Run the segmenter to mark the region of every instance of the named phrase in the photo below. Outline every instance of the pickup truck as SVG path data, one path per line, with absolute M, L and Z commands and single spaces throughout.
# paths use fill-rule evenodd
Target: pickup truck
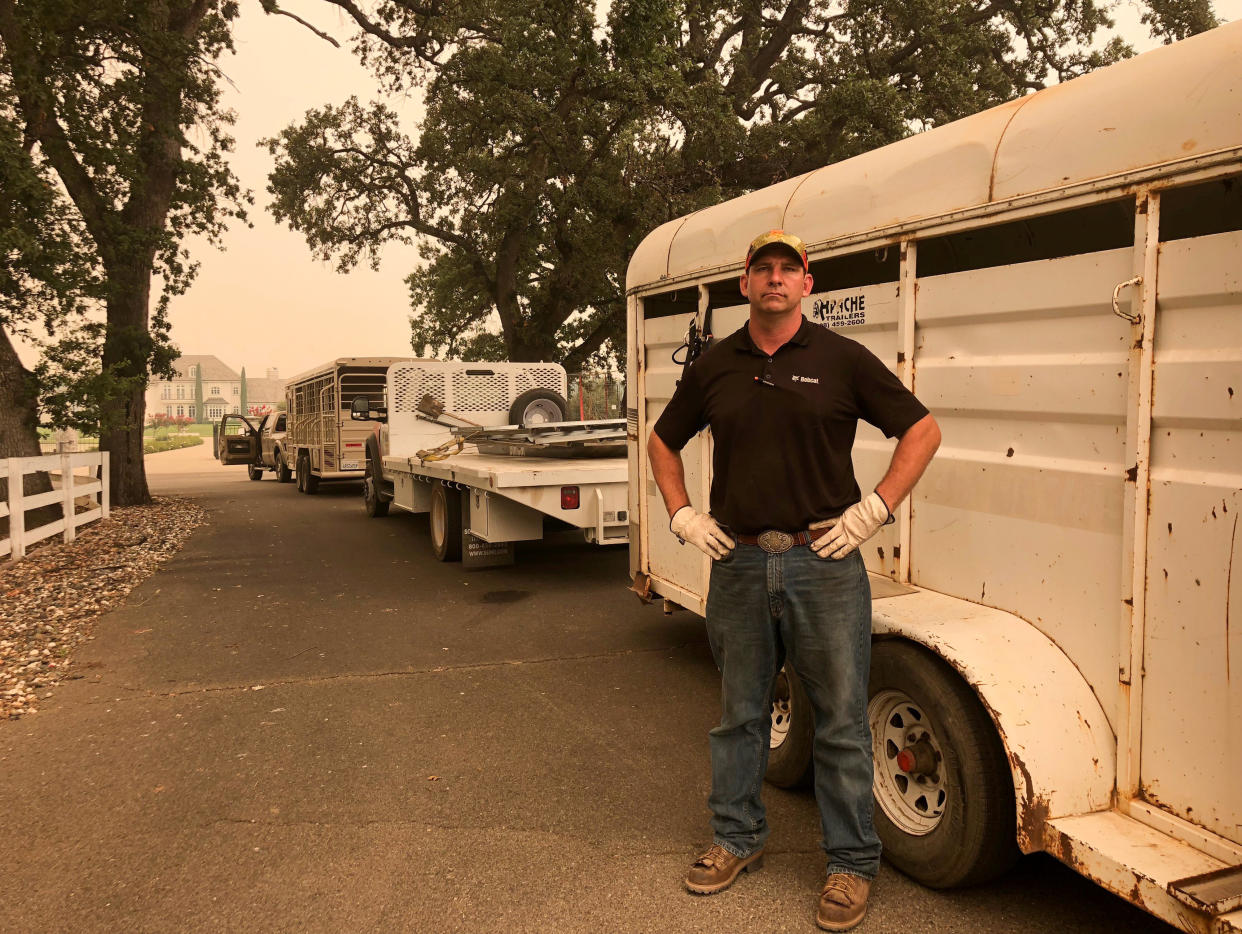
M 287 415 L 283 412 L 274 412 L 267 415 L 257 424 L 249 417 L 237 414 L 229 414 L 222 417 L 218 434 L 217 457 L 223 465 L 246 465 L 250 480 L 262 480 L 264 470 L 274 471 L 278 481 L 283 483 L 292 481 L 293 473 L 288 464 L 285 448 Z

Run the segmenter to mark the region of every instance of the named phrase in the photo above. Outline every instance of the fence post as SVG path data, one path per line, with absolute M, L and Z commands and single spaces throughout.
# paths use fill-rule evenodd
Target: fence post
M 23 466 L 20 458 L 9 458 L 8 463 L 9 520 L 9 535 L 11 546 L 10 556 L 15 561 L 25 557 L 25 519 Z
M 109 517 L 110 513 L 110 452 L 100 451 L 101 465 L 101 490 L 100 490 L 102 514 L 101 518 L 105 519 Z
M 76 536 L 76 511 L 74 499 L 74 470 L 70 463 L 70 454 L 62 452 L 60 455 L 64 529 L 62 535 L 63 542 L 68 543 L 74 541 Z

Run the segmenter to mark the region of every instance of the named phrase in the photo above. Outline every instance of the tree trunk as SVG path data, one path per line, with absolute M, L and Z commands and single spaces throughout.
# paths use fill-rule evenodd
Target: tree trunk
M 151 261 L 137 259 L 109 269 L 110 293 L 107 304 L 107 329 L 102 360 L 104 373 L 115 379 L 103 405 L 99 448 L 110 453 L 110 493 L 113 506 L 146 504 L 151 501 L 145 473 L 143 434 L 145 419 L 145 394 L 148 378 L 147 367 L 152 344 L 148 319 L 151 276 Z
M 4 329 L 0 327 L 0 458 L 10 458 L 39 456 L 41 451 L 37 429 L 37 410 L 33 376 L 22 364 Z M 59 504 L 51 504 L 26 514 L 26 528 L 35 528 L 60 518 L 63 512 Z M 49 475 L 44 471 L 25 477 L 23 495 L 34 495 L 50 491 L 52 487 Z M 0 502 L 8 502 L 9 479 L 0 479 Z M 0 517 L 0 535 L 8 537 L 9 517 Z

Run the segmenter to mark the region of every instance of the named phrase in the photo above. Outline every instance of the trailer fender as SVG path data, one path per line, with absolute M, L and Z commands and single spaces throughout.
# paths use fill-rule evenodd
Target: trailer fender
M 873 602 L 873 632 L 877 638 L 902 637 L 925 647 L 946 661 L 973 688 L 994 723 L 1007 754 L 1015 786 L 1017 843 L 1024 853 L 1044 850 L 1044 829 L 1050 819 L 1108 809 L 1112 804 L 1115 781 L 1115 737 L 1101 704 L 1076 666 L 1054 642 L 1024 619 L 1006 612 L 923 589 Z

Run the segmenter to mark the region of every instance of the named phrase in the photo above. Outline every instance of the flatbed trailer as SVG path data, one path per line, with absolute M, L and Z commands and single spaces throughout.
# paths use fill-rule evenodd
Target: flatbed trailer
M 442 561 L 460 557 L 467 566 L 513 563 L 513 542 L 542 539 L 546 516 L 582 530 L 587 543 L 628 544 L 627 465 L 625 456 L 587 459 L 463 453 L 442 461 L 421 463 L 414 457 L 384 457 L 384 475 L 392 477 L 394 485 L 393 506 L 413 513 L 430 512 L 433 548 Z
M 385 403 L 377 409 L 367 397 L 358 396 L 351 418 L 378 422 L 367 442 L 364 500 L 368 514 L 380 518 L 392 507 L 407 512 L 429 514 L 433 552 L 440 561 L 462 560 L 466 568 L 512 564 L 515 542 L 542 539 L 548 519 L 581 531 L 587 543 L 625 545 L 629 541 L 628 476 L 624 420 L 597 422 L 563 422 L 565 370 L 555 365 L 506 363 L 472 364 L 447 361 L 406 361 L 388 369 Z M 420 410 L 430 397 L 433 411 L 450 413 L 439 417 Z M 530 423 L 509 425 L 531 412 L 536 416 Z

